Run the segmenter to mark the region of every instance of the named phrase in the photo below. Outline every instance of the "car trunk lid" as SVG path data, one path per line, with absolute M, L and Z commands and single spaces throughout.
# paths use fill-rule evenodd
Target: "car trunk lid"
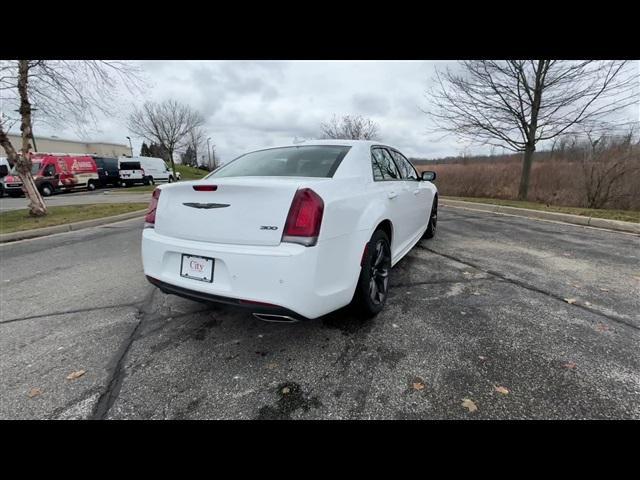
M 279 245 L 283 230 L 292 200 L 297 189 L 310 183 L 304 178 L 280 177 L 235 177 L 233 178 L 212 178 L 207 180 L 192 182 L 182 182 L 164 187 L 159 200 L 155 228 L 159 234 L 182 239 L 215 243 L 257 245 Z M 210 185 L 211 189 L 194 190 Z M 326 180 L 313 179 L 312 183 Z

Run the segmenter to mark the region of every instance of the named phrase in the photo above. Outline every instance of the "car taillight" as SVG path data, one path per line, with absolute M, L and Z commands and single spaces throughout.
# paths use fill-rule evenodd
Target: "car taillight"
M 154 228 L 155 224 L 156 211 L 161 191 L 161 190 L 157 188 L 153 191 L 151 200 L 149 205 L 148 210 L 145 216 L 145 223 L 144 228 Z
M 193 190 L 198 191 L 217 191 L 217 185 L 193 185 Z
M 284 242 L 298 243 L 307 246 L 312 246 L 316 244 L 318 239 L 323 215 L 324 205 L 322 198 L 311 189 L 305 188 L 297 191 L 293 199 L 285 224 L 282 240 Z

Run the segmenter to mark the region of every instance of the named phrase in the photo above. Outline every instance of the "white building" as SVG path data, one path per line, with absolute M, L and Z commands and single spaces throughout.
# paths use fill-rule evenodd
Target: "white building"
M 129 145 L 112 143 L 95 141 L 87 141 L 89 142 L 74 140 L 62 139 L 55 136 L 47 137 L 43 137 L 35 136 L 35 147 L 34 151 L 40 152 L 84 154 L 93 154 L 102 156 L 115 157 L 126 155 L 129 156 L 133 154 Z M 22 145 L 22 140 L 20 135 L 14 134 L 8 134 L 8 138 L 16 150 L 20 149 Z

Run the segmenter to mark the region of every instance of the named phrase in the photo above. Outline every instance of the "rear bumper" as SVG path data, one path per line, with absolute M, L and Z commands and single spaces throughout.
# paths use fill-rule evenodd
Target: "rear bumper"
M 247 306 L 254 312 L 286 311 L 292 316 L 313 319 L 347 305 L 352 300 L 360 270 L 361 248 L 352 249 L 353 240 L 348 236 L 336 238 L 312 247 L 285 243 L 275 246 L 257 246 L 218 244 L 180 239 L 159 235 L 152 229 L 144 229 L 142 237 L 142 256 L 144 272 L 151 282 L 165 291 L 190 298 Z M 180 276 L 182 253 L 214 258 L 213 283 L 207 283 Z M 274 305 L 270 307 L 247 304 L 240 301 L 259 302 Z
M 239 299 L 217 295 L 191 290 L 164 282 L 147 275 L 146 277 L 149 282 L 157 287 L 166 294 L 173 294 L 185 298 L 197 301 L 202 301 L 220 303 L 235 306 L 249 310 L 253 313 L 261 313 L 284 316 L 293 318 L 297 320 L 307 320 L 306 318 L 288 309 L 274 305 L 259 304 L 243 301 Z

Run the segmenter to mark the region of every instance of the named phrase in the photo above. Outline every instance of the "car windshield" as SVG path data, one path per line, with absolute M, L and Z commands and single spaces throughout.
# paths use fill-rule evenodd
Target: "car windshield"
M 36 175 L 40 169 L 40 162 L 32 162 L 31 173 L 32 175 Z M 18 176 L 18 172 L 16 168 L 16 164 L 9 170 L 9 175 L 16 176 Z
M 322 177 L 327 178 L 332 177 L 344 157 L 351 147 L 347 146 L 321 145 L 319 146 L 298 146 L 267 149 L 249 153 L 237 158 L 216 170 L 205 178 L 252 176 L 312 177 Z

